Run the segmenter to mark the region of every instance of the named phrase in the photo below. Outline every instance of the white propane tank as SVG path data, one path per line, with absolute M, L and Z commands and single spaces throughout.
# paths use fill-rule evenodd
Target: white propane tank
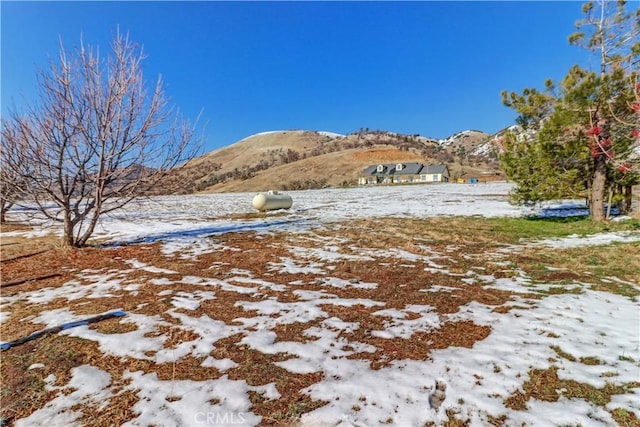
M 277 192 L 272 190 L 265 193 L 259 193 L 255 196 L 254 196 L 252 204 L 254 208 L 260 211 L 274 210 L 279 209 L 287 209 L 291 208 L 292 204 L 292 199 L 289 195 L 283 194 Z

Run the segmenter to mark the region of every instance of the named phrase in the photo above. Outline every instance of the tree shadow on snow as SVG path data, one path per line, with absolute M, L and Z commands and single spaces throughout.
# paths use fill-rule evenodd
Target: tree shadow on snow
M 247 223 L 243 223 L 235 225 L 211 226 L 199 227 L 191 229 L 171 230 L 167 230 L 162 232 L 141 237 L 136 239 L 124 241 L 118 241 L 102 244 L 97 246 L 104 248 L 125 246 L 145 243 L 149 244 L 169 240 L 190 237 L 205 237 L 233 232 L 253 231 L 302 224 L 313 220 L 313 218 L 299 218 L 274 221 L 264 221 Z

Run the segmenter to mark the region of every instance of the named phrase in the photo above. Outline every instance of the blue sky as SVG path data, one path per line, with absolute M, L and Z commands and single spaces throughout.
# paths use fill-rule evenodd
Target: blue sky
M 145 78 L 152 83 L 161 73 L 174 106 L 193 119 L 202 110 L 202 121 L 207 123 L 203 151 L 211 151 L 258 132 L 288 129 L 306 129 L 350 133 L 364 127 L 441 138 L 469 128 L 492 133 L 512 124 L 516 114 L 501 104 L 501 90 L 521 91 L 524 87 L 541 86 L 546 78 L 562 78 L 573 64 L 589 65 L 589 53 L 566 42 L 581 14 L 581 2 L 428 2 L 183 2 L 15 2 L 2 0 L 1 5 L 1 98 L 3 115 L 11 105 L 19 106 L 36 98 L 35 70 L 57 54 L 59 37 L 68 49 L 78 46 L 80 38 L 104 51 L 118 26 L 144 47 L 147 58 L 144 63 Z

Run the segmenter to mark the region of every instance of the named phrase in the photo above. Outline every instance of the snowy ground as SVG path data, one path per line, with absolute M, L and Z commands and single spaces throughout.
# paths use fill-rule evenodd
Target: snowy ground
M 229 215 L 245 214 L 255 212 L 251 204 L 254 193 L 238 193 L 180 196 L 154 197 L 129 204 L 124 209 L 103 218 L 95 233 L 96 238 L 117 242 L 164 240 L 170 238 L 198 237 L 220 233 L 245 230 L 308 228 L 324 221 L 339 221 L 358 218 L 385 217 L 428 217 L 449 215 L 495 217 L 515 217 L 537 213 L 550 216 L 560 212 L 564 215 L 577 214 L 586 214 L 583 201 L 551 205 L 562 209 L 536 209 L 512 205 L 507 202 L 507 194 L 512 187 L 508 182 L 470 185 L 451 184 L 431 185 L 368 187 L 350 189 L 331 189 L 287 192 L 294 201 L 292 209 L 286 217 L 269 215 L 259 220 L 245 221 L 228 219 Z M 52 232 L 52 225 L 45 223 L 39 233 Z M 13 216 L 18 219 L 25 217 L 18 212 Z
M 88 317 L 74 312 L 77 301 L 108 301 L 109 311 L 124 309 L 128 314 L 117 322 L 131 326 L 129 332 L 107 333 L 84 325 L 60 333 L 96 342 L 104 355 L 159 364 L 176 362 L 190 355 L 215 373 L 209 380 L 162 380 L 153 372 L 124 369 L 125 388 L 139 398 L 133 409 L 137 415 L 125 425 L 256 425 L 268 421 L 252 411 L 251 393 L 267 401 L 279 399 L 282 391 L 275 382 L 255 385 L 231 375 L 239 362 L 213 355 L 219 341 L 241 335 L 237 344 L 266 355 L 287 355 L 273 364 L 295 375 L 319 374 L 319 380 L 301 390 L 313 400 L 328 403 L 302 415 L 300 425 L 335 426 L 395 425 L 408 426 L 439 425 L 455 417 L 474 425 L 545 426 L 555 425 L 616 426 L 610 411 L 622 409 L 640 418 L 639 305 L 636 299 L 590 289 L 590 283 L 575 283 L 583 292 L 530 296 L 549 287 L 543 283 L 534 283 L 525 271 L 512 270 L 506 278 L 483 272 L 483 263 L 462 272 L 452 272 L 454 248 L 430 247 L 427 241 L 412 250 L 391 247 L 383 253 L 344 238 L 317 233 L 316 228 L 355 218 L 447 216 L 521 216 L 532 211 L 506 203 L 507 183 L 469 185 L 441 185 L 290 192 L 294 200 L 294 210 L 285 216 L 268 215 L 259 219 L 230 219 L 229 215 L 251 213 L 251 194 L 163 197 L 142 201 L 102 221 L 96 236 L 109 245 L 127 242 L 160 243 L 164 256 L 177 264 L 152 265 L 137 259 L 127 259 L 123 270 L 83 270 L 62 286 L 2 296 L 1 321 L 31 322 L 44 329 Z M 460 305 L 455 312 L 441 313 L 429 304 L 397 304 L 375 297 L 382 284 L 372 280 L 356 280 L 337 273 L 344 263 L 364 261 L 383 264 L 391 259 L 404 269 L 428 272 L 434 280 L 416 292 L 456 296 L 469 286 L 512 294 L 499 307 L 474 301 Z M 16 426 L 83 424 L 82 407 L 104 408 L 123 391 L 111 374 L 96 366 L 87 364 L 73 368 L 67 385 L 56 385 L 56 377 L 46 377 L 47 388 L 57 394 L 44 407 L 17 421 Z M 434 333 L 457 321 L 490 328 L 490 334 L 469 347 L 434 348 L 425 359 L 397 358 L 373 368 L 370 356 L 379 351 L 379 342 L 402 342 L 425 332 Z M 559 381 L 570 380 L 600 389 L 612 384 L 625 388 L 603 407 L 583 398 L 564 397 L 562 389 L 552 391 L 559 396 L 555 402 L 530 398 L 522 409 L 507 404 L 509 398 L 524 391 L 534 369 L 556 371 Z M 278 261 L 269 263 L 260 271 L 225 265 L 225 255 L 244 250 L 211 237 L 235 231 L 275 234 L 282 231 L 293 234 Z M 511 253 L 533 247 L 556 248 L 640 241 L 640 233 L 634 232 L 528 242 L 481 255 L 499 267 Z M 166 312 L 147 314 L 142 303 L 135 311 L 119 305 L 123 296 L 136 298 L 150 287 L 155 296 L 167 302 Z M 202 309 L 233 294 L 233 309 L 242 314 L 228 321 Z M 362 323 L 337 314 L 345 308 L 361 310 L 382 323 L 382 328 L 365 331 Z M 300 340 L 288 341 L 278 338 L 281 327 L 308 322 Z M 446 382 L 446 398 L 438 411 L 430 406 L 436 379 Z M 220 260 L 198 274 L 182 269 L 208 254 Z M 170 337 L 163 327 L 190 333 L 192 338 L 166 349 Z M 20 304 L 42 307 L 36 315 L 16 320 L 14 310 Z M 47 224 L 31 235 L 53 230 Z M 637 281 L 625 284 L 640 289 Z M 213 274 L 223 268 L 227 276 Z M 50 308 L 62 300 L 68 304 Z M 31 369 L 45 369 L 36 363 Z

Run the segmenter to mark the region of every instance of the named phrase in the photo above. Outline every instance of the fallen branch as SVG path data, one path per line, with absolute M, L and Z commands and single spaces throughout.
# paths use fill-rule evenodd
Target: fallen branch
M 107 313 L 83 320 L 71 322 L 61 325 L 35 332 L 27 336 L 17 340 L 0 344 L 0 350 L 4 351 L 8 349 L 25 343 L 43 336 L 60 332 L 64 330 L 79 326 L 86 325 L 117 317 L 121 317 L 127 314 L 123 311 L 117 311 L 113 312 Z
M 52 274 L 51 274 L 24 279 L 2 283 L 0 284 L 0 288 L 5 288 L 19 285 L 35 281 L 43 280 L 55 277 L 58 277 L 62 275 L 58 273 L 54 273 Z
M 5 262 L 9 262 L 22 259 L 41 254 L 47 252 L 47 250 L 43 250 L 41 251 L 35 252 L 17 256 L 12 258 L 7 259 L 3 259 L 0 261 Z

